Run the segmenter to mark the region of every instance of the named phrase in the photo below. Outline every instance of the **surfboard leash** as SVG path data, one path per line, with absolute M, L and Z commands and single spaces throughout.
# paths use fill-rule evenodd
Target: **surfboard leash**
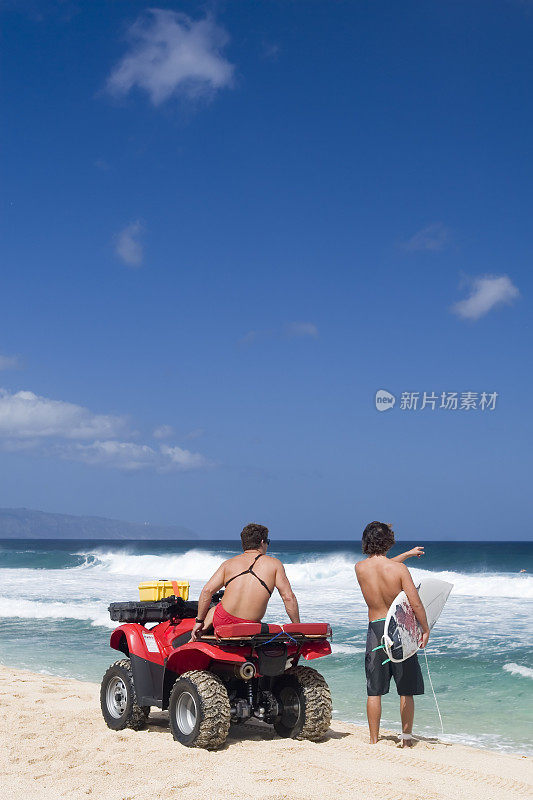
M 430 672 L 427 655 L 426 648 L 424 648 L 423 651 L 424 653 L 428 677 L 432 691 L 436 706 L 440 722 L 441 732 L 444 736 L 444 731 L 442 719 L 437 699 L 433 685 Z

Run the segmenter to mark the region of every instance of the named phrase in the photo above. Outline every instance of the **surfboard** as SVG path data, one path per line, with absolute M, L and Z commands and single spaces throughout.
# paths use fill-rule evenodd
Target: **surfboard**
M 422 635 L 421 629 L 405 593 L 401 591 L 391 604 L 385 621 L 383 641 L 383 647 L 390 661 L 397 663 L 402 662 L 416 653 L 420 646 Z M 434 578 L 429 578 L 421 581 L 417 588 L 420 598 L 425 610 L 430 630 L 432 629 L 439 617 L 453 587 L 453 584 Z

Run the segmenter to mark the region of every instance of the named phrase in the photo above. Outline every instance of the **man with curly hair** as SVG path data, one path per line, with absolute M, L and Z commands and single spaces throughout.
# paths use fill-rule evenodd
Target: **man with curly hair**
M 242 553 L 223 562 L 201 591 L 198 607 L 198 616 L 193 627 L 191 639 L 195 641 L 204 632 L 212 626 L 216 629 L 220 625 L 235 624 L 245 622 L 258 622 L 262 620 L 273 591 L 277 589 L 282 599 L 291 622 L 300 623 L 298 604 L 281 561 L 266 554 L 270 543 L 268 527 L 255 523 L 249 523 L 241 532 Z M 214 608 L 210 608 L 212 595 L 220 590 L 223 586 L 226 587 L 222 601 Z
M 400 663 L 384 662 L 383 649 L 376 649 L 381 643 L 386 615 L 393 600 L 401 591 L 405 593 L 423 632 L 421 647 L 425 647 L 429 637 L 429 629 L 425 611 L 408 569 L 403 563 L 406 559 L 414 556 L 419 557 L 425 553 L 423 547 L 418 547 L 392 558 L 386 557 L 394 542 L 394 532 L 389 524 L 374 521 L 367 525 L 362 535 L 362 551 L 368 557 L 355 565 L 355 572 L 368 609 L 369 623 L 368 627 L 365 662 L 367 685 L 367 714 L 371 744 L 378 742 L 381 713 L 381 696 L 389 691 L 391 675 L 395 682 L 400 701 L 400 709 L 402 725 L 401 747 L 412 747 L 412 730 L 414 718 L 414 695 L 424 694 L 424 685 L 417 654 Z

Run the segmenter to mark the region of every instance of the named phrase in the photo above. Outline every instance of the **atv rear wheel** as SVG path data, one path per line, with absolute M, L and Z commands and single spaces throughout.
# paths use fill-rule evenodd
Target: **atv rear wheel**
M 280 710 L 280 715 L 274 723 L 275 732 L 285 738 L 306 739 L 312 741 L 322 741 L 330 725 L 332 712 L 331 694 L 325 679 L 315 670 L 306 666 L 296 666 L 288 671 L 275 682 L 274 691 Z
M 174 739 L 186 746 L 214 750 L 221 746 L 228 736 L 230 722 L 230 704 L 226 688 L 219 677 L 207 671 L 195 670 L 186 672 L 176 680 L 169 699 L 169 714 L 170 726 Z
M 103 677 L 100 694 L 101 708 L 104 719 L 109 728 L 116 730 L 121 730 L 125 728 L 140 729 L 145 725 L 150 710 L 149 706 L 138 706 L 131 668 L 130 659 L 121 659 L 110 666 Z

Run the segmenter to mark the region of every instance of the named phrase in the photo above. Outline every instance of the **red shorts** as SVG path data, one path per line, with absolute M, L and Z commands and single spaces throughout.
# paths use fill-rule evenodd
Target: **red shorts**
M 213 627 L 215 630 L 218 626 L 254 622 L 256 621 L 236 617 L 228 613 L 224 608 L 220 602 L 219 602 L 215 609 L 213 620 Z

